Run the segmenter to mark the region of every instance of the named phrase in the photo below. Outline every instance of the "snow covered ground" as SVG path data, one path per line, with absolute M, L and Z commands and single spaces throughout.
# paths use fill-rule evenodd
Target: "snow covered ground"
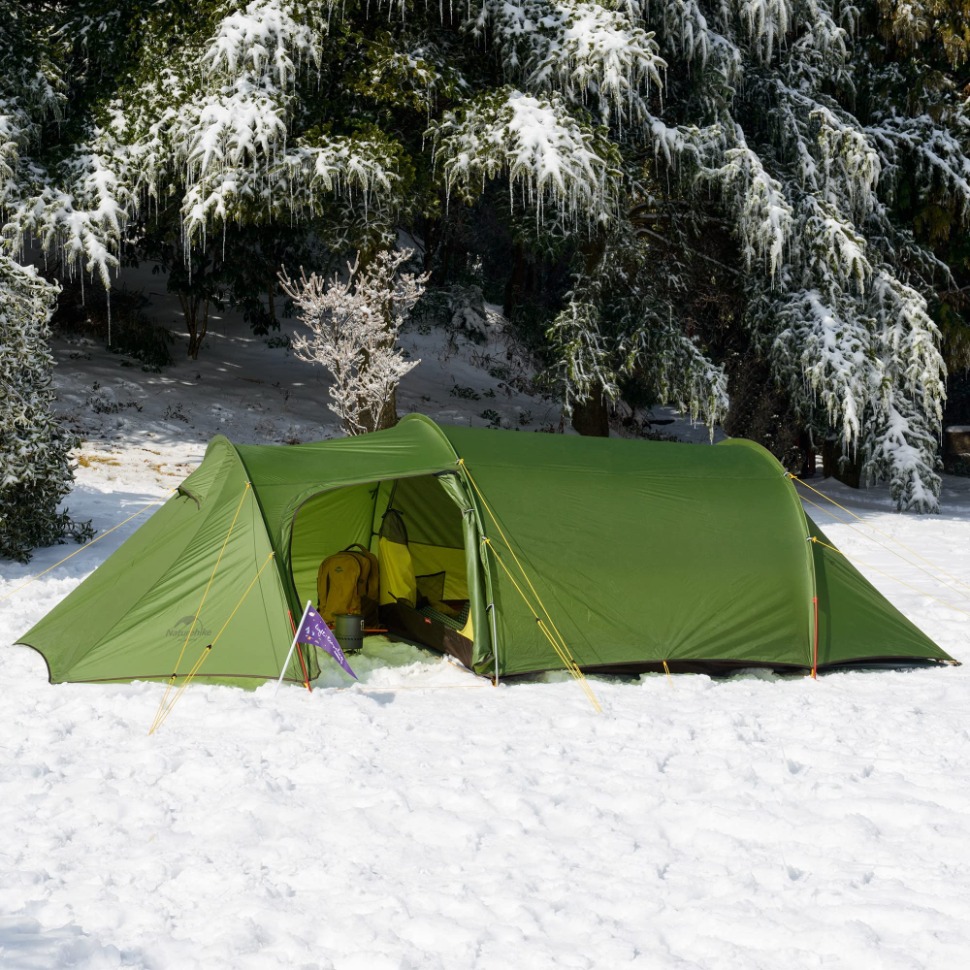
M 313 691 L 192 686 L 157 733 L 148 734 L 164 689 L 156 685 L 49 685 L 41 657 L 12 643 L 138 527 L 139 517 L 32 582 L 77 546 L 41 550 L 27 567 L 0 561 L 0 967 L 10 970 L 49 968 L 432 970 L 529 968 L 963 968 L 970 957 L 970 668 L 838 673 L 812 680 L 746 672 L 719 682 L 703 676 L 592 679 L 601 715 L 569 678 L 553 675 L 494 688 L 446 659 L 403 645 L 357 659 L 359 686 L 333 667 Z M 229 320 L 216 324 L 201 357 L 150 375 L 86 341 L 56 341 L 61 406 L 84 437 L 70 510 L 103 533 L 167 494 L 200 459 L 209 436 L 221 432 L 238 441 L 304 441 L 333 435 L 323 374 Z M 897 516 L 883 490 L 860 494 L 819 478 L 812 482 L 863 519 L 808 510 L 883 592 L 955 658 L 970 661 L 970 479 L 948 478 L 940 517 Z M 517 388 L 499 342 L 443 348 L 435 332 L 409 334 L 406 345 L 424 360 L 401 388 L 400 411 L 421 410 L 440 420 L 540 428 L 559 424 L 555 408 Z

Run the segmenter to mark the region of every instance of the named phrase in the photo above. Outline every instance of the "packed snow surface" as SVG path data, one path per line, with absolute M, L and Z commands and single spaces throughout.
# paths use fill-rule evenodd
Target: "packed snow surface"
M 322 372 L 227 322 L 216 325 L 200 358 L 148 375 L 90 341 L 56 342 L 60 404 L 83 438 L 71 513 L 92 522 L 104 539 L 46 573 L 76 545 L 40 550 L 28 567 L 0 561 L 0 964 L 6 970 L 141 968 L 399 970 L 545 968 L 959 968 L 970 954 L 970 667 L 834 673 L 813 679 L 744 672 L 723 680 L 691 675 L 591 680 L 602 714 L 570 678 L 558 675 L 493 686 L 445 658 L 404 645 L 377 646 L 354 659 L 359 685 L 330 663 L 314 689 L 190 687 L 155 733 L 149 733 L 165 689 L 161 685 L 49 685 L 43 658 L 14 641 L 130 535 L 151 508 L 199 462 L 209 436 L 222 432 L 239 441 L 306 441 L 335 434 Z M 885 491 L 855 492 L 819 478 L 810 483 L 860 517 L 858 521 L 809 491 L 811 515 L 886 595 L 953 657 L 970 661 L 970 480 L 946 477 L 940 516 L 896 516 Z M 443 346 L 433 333 L 414 332 L 404 344 L 422 363 L 401 386 L 400 410 L 421 410 L 443 422 L 496 423 L 534 430 L 559 422 L 553 407 L 516 386 L 498 343 Z

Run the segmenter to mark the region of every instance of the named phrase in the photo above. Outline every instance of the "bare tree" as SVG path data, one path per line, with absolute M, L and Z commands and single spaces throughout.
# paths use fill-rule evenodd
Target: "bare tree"
M 428 276 L 396 272 L 413 254 L 408 250 L 398 252 L 381 251 L 362 269 L 359 252 L 347 269 L 346 280 L 334 275 L 329 281 L 312 273 L 309 279 L 301 268 L 300 281 L 292 281 L 284 270 L 280 275 L 283 290 L 293 299 L 309 332 L 296 335 L 292 344 L 299 359 L 324 365 L 332 376 L 330 409 L 339 417 L 348 434 L 355 435 L 395 424 L 394 394 L 399 381 L 421 361 L 407 361 L 396 343 L 400 328 L 424 290 Z

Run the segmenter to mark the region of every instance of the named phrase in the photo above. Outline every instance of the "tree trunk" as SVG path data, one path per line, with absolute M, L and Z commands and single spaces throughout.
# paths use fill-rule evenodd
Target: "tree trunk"
M 584 400 L 576 403 L 573 408 L 571 425 L 580 435 L 605 437 L 609 437 L 609 412 L 605 394 L 601 386 L 597 385 L 591 392 L 590 396 Z
M 523 246 L 519 243 L 515 243 L 512 248 L 511 257 L 511 270 L 506 283 L 503 304 L 503 313 L 507 320 L 511 320 L 527 289 L 529 270 Z
M 191 360 L 197 360 L 207 331 L 209 304 L 208 299 L 200 300 L 191 294 L 185 293 L 179 293 L 179 298 L 183 311 L 183 315 L 189 336 L 187 355 Z
M 362 433 L 368 433 L 374 431 L 387 429 L 396 425 L 398 421 L 396 402 L 396 390 L 394 390 L 384 405 L 376 421 L 371 411 L 362 411 L 360 417 L 363 427 Z M 347 428 L 349 434 L 355 434 L 353 430 Z

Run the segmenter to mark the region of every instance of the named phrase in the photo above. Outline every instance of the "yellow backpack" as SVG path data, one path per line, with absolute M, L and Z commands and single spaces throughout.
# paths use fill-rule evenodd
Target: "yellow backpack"
M 358 614 L 363 616 L 365 626 L 375 627 L 378 621 L 379 575 L 378 561 L 376 556 L 359 544 L 354 544 L 346 549 L 324 559 L 319 568 L 317 577 L 318 611 L 328 625 L 333 626 L 337 614 Z

